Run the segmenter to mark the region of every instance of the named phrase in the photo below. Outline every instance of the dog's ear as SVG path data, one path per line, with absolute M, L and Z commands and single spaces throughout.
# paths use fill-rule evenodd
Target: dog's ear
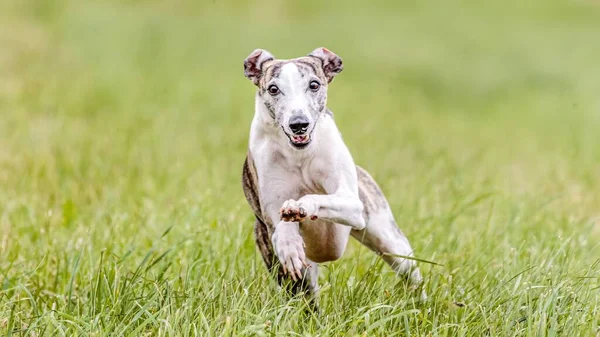
M 262 49 L 256 49 L 245 59 L 244 64 L 244 75 L 249 79 L 256 85 L 258 85 L 260 78 L 262 74 L 262 67 L 265 61 L 269 61 L 274 59 L 273 55 L 267 51 Z
M 342 60 L 339 56 L 325 48 L 321 47 L 316 49 L 308 55 L 320 59 L 324 73 L 327 78 L 328 82 L 331 82 L 335 76 L 343 70 Z

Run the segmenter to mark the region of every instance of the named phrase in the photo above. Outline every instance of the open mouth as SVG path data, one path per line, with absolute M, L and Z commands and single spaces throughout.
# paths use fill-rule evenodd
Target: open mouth
M 307 134 L 299 135 L 288 135 L 291 145 L 296 148 L 301 149 L 305 148 L 306 147 L 310 144 L 311 140 L 310 134 L 308 132 Z

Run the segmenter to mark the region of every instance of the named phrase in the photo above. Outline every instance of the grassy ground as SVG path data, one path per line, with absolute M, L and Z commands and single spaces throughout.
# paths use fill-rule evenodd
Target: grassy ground
M 375 336 L 597 336 L 600 332 L 600 57 L 600 5 L 595 1 L 479 1 L 373 1 L 360 5 L 345 1 L 77 1 L 0 1 L 0 336 L 190 336 L 269 335 L 316 336 L 348 335 Z M 321 317 L 302 317 L 303 302 L 278 293 L 253 244 L 251 212 L 241 193 L 240 176 L 253 109 L 253 86 L 242 74 L 242 60 L 255 48 L 265 48 L 283 59 L 305 54 L 322 45 L 344 57 L 345 70 L 330 87 L 330 106 L 357 163 L 370 170 L 385 192 L 401 227 L 410 238 L 418 256 L 442 266 L 422 264 L 430 300 L 422 305 L 411 301 L 388 267 L 354 241 L 342 259 L 322 267 Z

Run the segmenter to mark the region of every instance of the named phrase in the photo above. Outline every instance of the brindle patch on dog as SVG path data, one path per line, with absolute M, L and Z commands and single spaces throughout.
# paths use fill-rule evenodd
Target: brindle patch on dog
M 382 208 L 389 207 L 385 198 L 381 190 L 373 178 L 370 176 L 368 172 L 359 166 L 356 166 L 357 170 L 357 174 L 359 191 L 359 197 L 364 206 L 363 213 L 365 220 L 369 220 L 369 214 Z

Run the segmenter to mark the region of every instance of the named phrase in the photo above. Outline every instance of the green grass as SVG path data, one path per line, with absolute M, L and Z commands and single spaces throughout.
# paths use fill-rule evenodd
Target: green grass
M 66 1 L 0 1 L 0 336 L 269 336 L 273 335 L 310 336 L 595 336 L 600 334 L 600 22 L 598 1 L 375 1 L 359 3 L 337 1 Z M 304 302 L 279 294 L 253 243 L 252 214 L 241 191 L 240 176 L 253 110 L 253 85 L 243 77 L 242 60 L 255 48 L 265 48 L 283 59 L 303 55 L 322 45 L 344 57 L 345 71 L 331 84 L 329 104 L 356 162 L 370 171 L 382 187 L 404 232 L 408 235 L 418 257 L 442 266 L 422 264 L 429 301 L 415 304 L 387 266 L 353 241 L 342 260 L 322 266 L 321 317 L 303 316 Z

